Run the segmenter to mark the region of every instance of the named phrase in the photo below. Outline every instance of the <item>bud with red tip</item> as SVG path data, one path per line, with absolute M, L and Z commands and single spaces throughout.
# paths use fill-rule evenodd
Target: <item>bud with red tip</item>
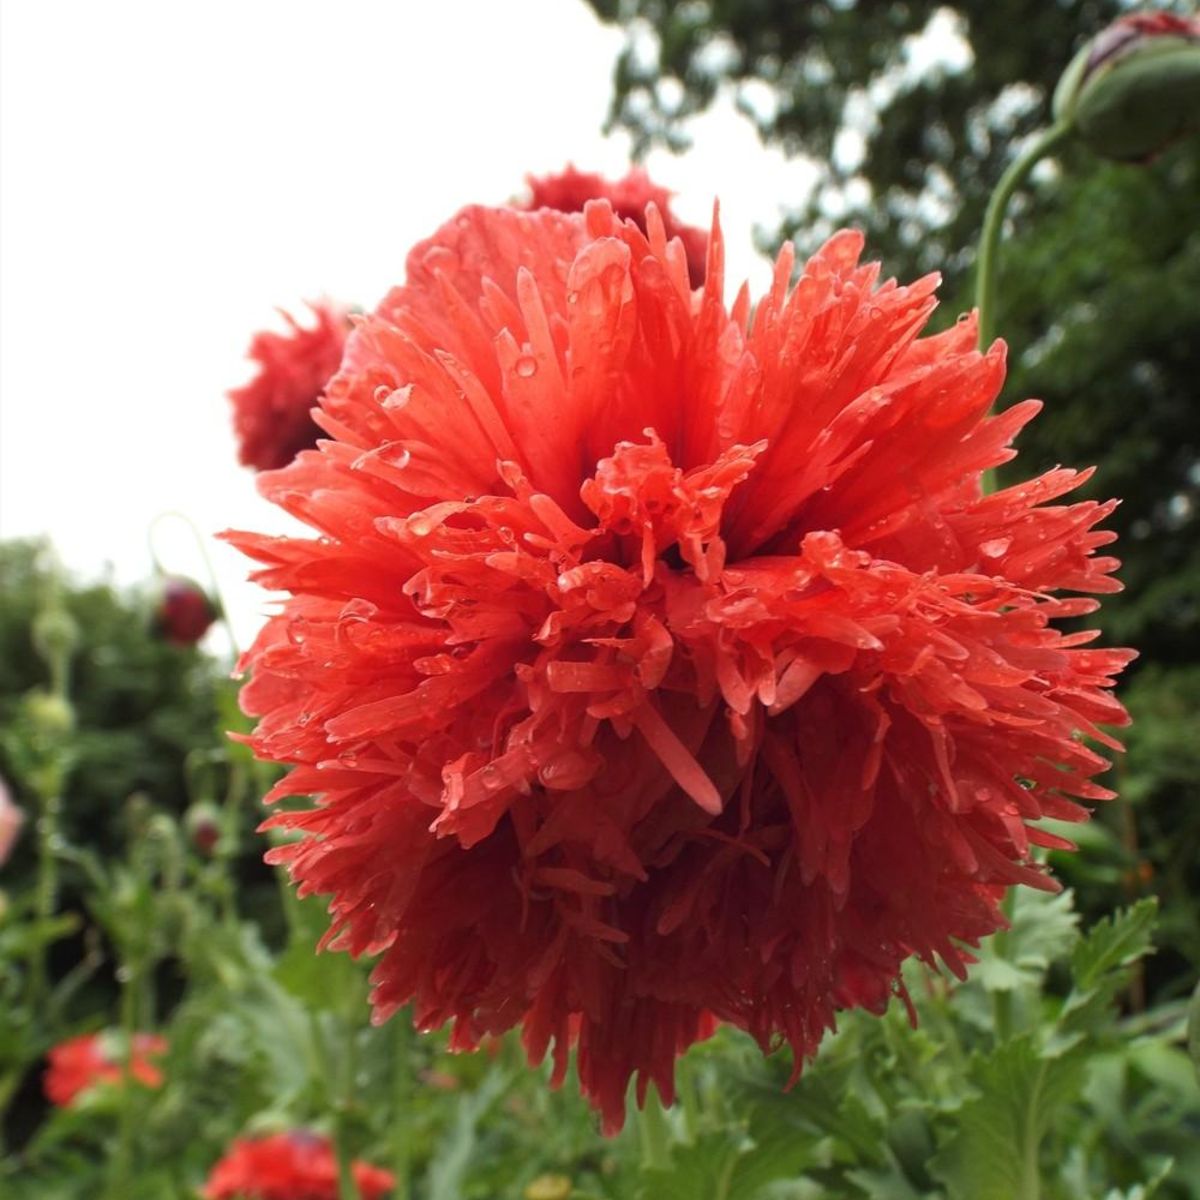
M 1064 73 L 1056 89 L 1053 106 L 1056 120 L 1069 124 L 1094 153 L 1106 158 L 1129 162 L 1145 161 L 1182 137 L 1200 132 L 1200 22 L 1161 11 L 1126 15 L 1105 28 L 1078 53 Z
M 168 576 L 163 580 L 155 614 L 155 626 L 159 635 L 175 645 L 189 646 L 197 644 L 220 614 L 219 610 L 205 591 L 193 580 L 180 576 Z
M 210 801 L 197 801 L 188 808 L 184 818 L 184 826 L 189 844 L 204 858 L 212 857 L 217 850 L 222 834 L 222 817 L 219 808 Z

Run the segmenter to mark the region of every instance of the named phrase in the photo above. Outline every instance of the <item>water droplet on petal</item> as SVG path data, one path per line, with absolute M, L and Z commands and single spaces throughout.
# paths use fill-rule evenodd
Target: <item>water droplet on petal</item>
M 527 355 L 523 355 L 516 360 L 515 367 L 516 373 L 523 378 L 530 378 L 537 372 L 537 364 L 535 359 L 531 356 Z

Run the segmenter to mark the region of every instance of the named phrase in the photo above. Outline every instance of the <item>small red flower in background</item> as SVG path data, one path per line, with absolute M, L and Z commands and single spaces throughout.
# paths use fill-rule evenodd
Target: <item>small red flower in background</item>
M 350 326 L 346 312 L 330 304 L 318 302 L 308 304 L 317 321 L 312 328 L 300 325 L 289 313 L 282 313 L 289 326 L 287 333 L 260 332 L 253 338 L 248 355 L 260 368 L 252 382 L 229 393 L 241 463 L 260 471 L 276 469 L 289 464 L 300 450 L 313 447 L 321 432 L 310 415 L 327 383 L 338 367 Z
M 700 287 L 704 281 L 708 236 L 704 230 L 683 223 L 672 214 L 670 204 L 672 193 L 654 183 L 643 168 L 633 167 L 621 180 L 611 181 L 598 174 L 579 171 L 571 164 L 561 173 L 539 177 L 527 176 L 527 182 L 531 191 L 529 209 L 547 208 L 562 212 L 582 212 L 589 201 L 607 200 L 619 218 L 634 221 L 644 234 L 647 230 L 646 208 L 653 203 L 657 208 L 669 240 L 679 238 L 686 258 L 689 278 L 693 287 Z
M 216 606 L 204 590 L 192 580 L 181 576 L 169 576 L 162 581 L 154 619 L 156 628 L 160 635 L 175 645 L 190 646 L 199 642 L 219 615 Z
M 799 1070 L 842 1008 L 886 1009 L 909 956 L 965 973 L 966 949 L 1004 924 L 999 901 L 1013 883 L 1054 889 L 1030 846 L 1068 844 L 1030 824 L 1045 816 L 1081 821 L 1107 762 L 1077 735 L 1117 746 L 1097 725 L 1128 719 L 1108 689 L 1132 653 L 1089 646 L 1095 633 L 1056 628 L 1097 608 L 1083 593 L 1118 591 L 1100 523 L 1114 503 L 1058 501 L 1089 475 L 1064 468 L 985 496 L 982 474 L 1014 457 L 1009 443 L 1040 406 L 1031 400 L 990 416 L 1004 377 L 1004 344 L 977 353 L 974 319 L 924 339 L 936 278 L 901 287 L 859 261 L 862 237 L 842 232 L 811 259 L 794 287 L 790 247 L 753 315 L 746 289 L 725 309 L 722 238 L 714 231 L 704 291 L 693 293 L 683 258 L 651 211 L 647 235 L 597 202 L 583 216 L 467 209 L 409 255 L 407 278 L 354 333 L 319 418 L 334 439 L 264 481 L 264 493 L 320 533 L 316 539 L 231 535 L 262 564 L 260 583 L 291 594 L 242 661 L 254 674 L 242 693 L 258 756 L 295 766 L 268 798 L 313 794 L 316 806 L 269 820 L 304 836 L 271 852 L 306 892 L 330 895 L 331 947 L 382 955 L 371 978 L 377 1020 L 411 1001 L 420 1028 L 452 1023 L 458 1049 L 520 1024 L 531 1060 L 552 1049 L 559 1083 L 574 1044 L 581 1085 L 613 1131 L 622 1124 L 630 1077 L 672 1099 L 675 1058 L 723 1020 L 750 1032 L 766 1050 L 787 1040 Z
M 329 1140 L 303 1131 L 235 1140 L 229 1152 L 213 1167 L 202 1193 L 205 1200 L 339 1200 L 337 1162 Z M 394 1186 L 394 1177 L 390 1172 L 356 1161 L 352 1169 L 361 1200 L 378 1200 Z
M 121 1084 L 125 1074 L 124 1052 L 118 1037 L 106 1034 L 85 1034 L 67 1040 L 47 1051 L 48 1066 L 43 1081 L 44 1092 L 49 1101 L 60 1108 L 70 1105 L 78 1095 L 97 1084 Z M 163 1074 L 152 1060 L 163 1057 L 168 1049 L 166 1039 L 158 1035 L 140 1033 L 134 1035 L 132 1060 L 130 1066 L 132 1078 L 146 1087 L 157 1088 L 163 1084 Z

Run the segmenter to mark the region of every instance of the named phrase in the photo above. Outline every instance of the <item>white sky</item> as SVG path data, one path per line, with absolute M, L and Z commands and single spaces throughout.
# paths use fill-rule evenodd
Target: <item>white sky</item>
M 207 533 L 230 527 L 282 531 L 287 520 L 256 495 L 252 474 L 237 466 L 225 392 L 249 376 L 243 355 L 252 332 L 275 321 L 274 311 L 323 294 L 370 308 L 401 276 L 405 251 L 467 202 L 503 202 L 521 189 L 524 176 L 575 164 L 616 176 L 628 166 L 628 141 L 600 136 L 621 33 L 601 26 L 581 0 L 442 0 L 209 0 L 204 5 L 135 0 L 1 0 L 0 34 L 0 537 L 49 533 L 67 567 L 88 576 L 110 567 L 122 583 L 148 577 L 147 525 L 160 511 L 181 510 Z M 648 164 L 656 179 L 677 191 L 680 214 L 702 225 L 719 190 L 729 246 L 730 279 L 765 286 L 769 269 L 753 252 L 750 231 L 804 191 L 810 170 L 762 149 L 748 125 L 727 106 L 699 123 L 689 156 L 655 155 Z M 247 565 L 234 551 L 208 543 L 242 643 L 260 623 L 267 597 L 244 581 Z M 202 565 L 181 527 L 164 526 L 159 541 L 168 568 L 202 576 Z

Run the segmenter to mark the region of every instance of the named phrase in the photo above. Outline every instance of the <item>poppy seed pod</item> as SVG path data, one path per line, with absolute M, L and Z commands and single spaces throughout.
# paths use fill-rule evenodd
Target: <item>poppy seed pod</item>
M 1069 123 L 1094 153 L 1116 161 L 1139 162 L 1154 156 L 1178 139 L 1200 131 L 1200 21 L 1161 13 L 1137 13 L 1115 21 L 1087 43 L 1064 72 L 1054 94 L 1053 111 L 1057 121 Z

